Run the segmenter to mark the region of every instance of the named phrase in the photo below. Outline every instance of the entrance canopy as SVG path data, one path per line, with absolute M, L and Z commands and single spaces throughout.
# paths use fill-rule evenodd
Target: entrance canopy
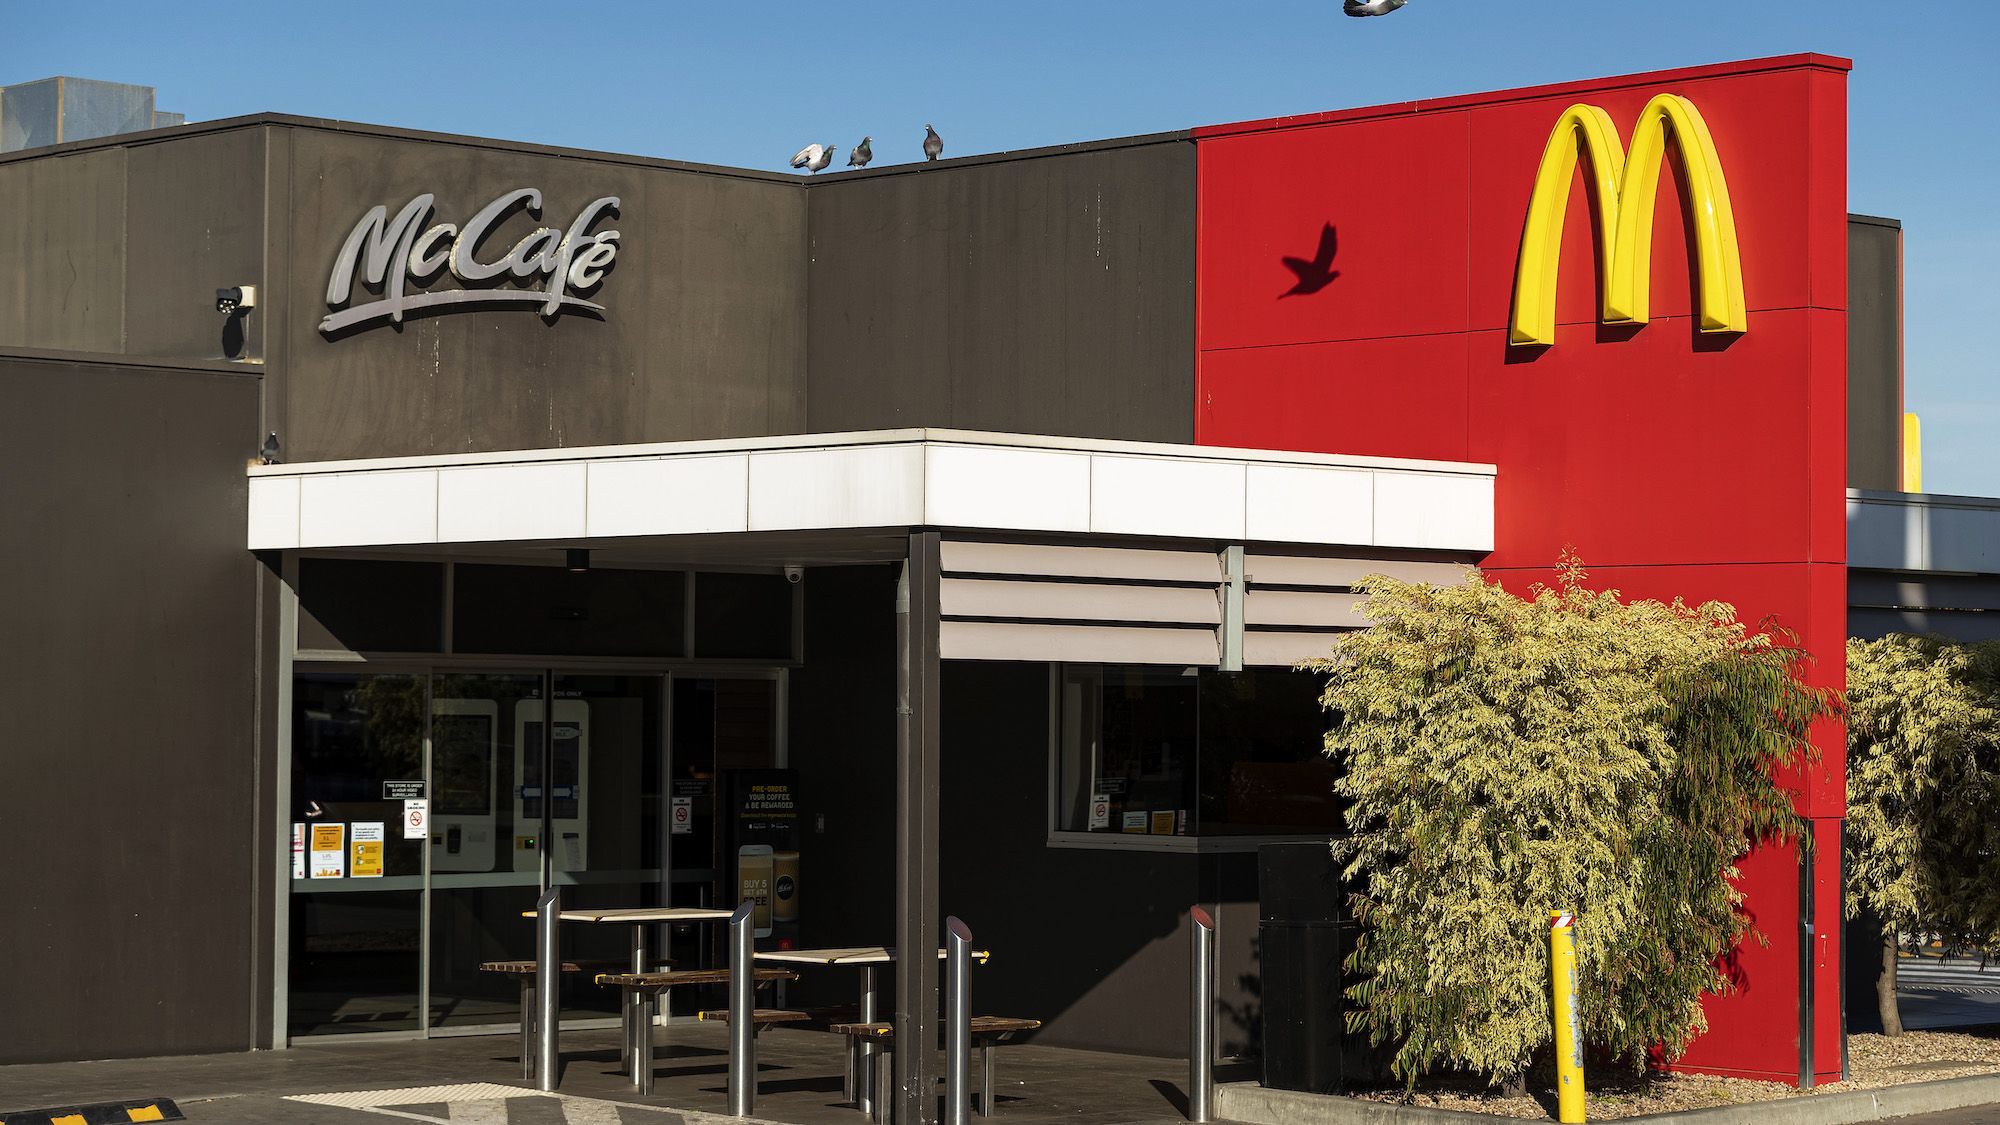
M 552 559 L 551 550 L 591 547 L 602 564 L 708 561 L 770 565 L 902 560 L 913 528 L 941 531 L 940 647 L 943 658 L 1094 661 L 1196 665 L 1287 664 L 1325 651 L 1330 632 L 1359 625 L 1350 584 L 1368 572 L 1443 580 L 1493 548 L 1493 467 L 1488 465 L 939 430 L 888 431 L 250 467 L 248 546 L 252 549 Z

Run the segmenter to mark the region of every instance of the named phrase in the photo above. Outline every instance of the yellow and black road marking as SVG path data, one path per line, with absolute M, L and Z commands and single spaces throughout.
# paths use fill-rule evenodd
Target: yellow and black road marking
M 185 1118 L 173 1101 L 162 1097 L 8 1112 L 0 1115 L 0 1125 L 125 1125 L 130 1122 L 180 1121 Z

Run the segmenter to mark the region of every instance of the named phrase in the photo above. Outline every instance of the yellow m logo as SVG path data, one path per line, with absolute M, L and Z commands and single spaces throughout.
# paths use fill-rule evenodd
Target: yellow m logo
M 1669 134 L 1677 142 L 1688 186 L 1686 203 L 1692 215 L 1698 263 L 1697 312 L 1704 333 L 1746 332 L 1747 316 L 1738 244 L 1728 190 L 1711 135 L 1699 111 L 1683 96 L 1662 93 L 1653 98 L 1640 113 L 1628 155 L 1607 112 L 1582 103 L 1566 108 L 1553 129 L 1537 172 L 1518 259 L 1510 334 L 1510 343 L 1553 345 L 1559 258 L 1571 183 L 1580 154 L 1588 157 L 1598 237 L 1603 322 L 1641 325 L 1649 320 L 1649 283 L 1655 204 Z

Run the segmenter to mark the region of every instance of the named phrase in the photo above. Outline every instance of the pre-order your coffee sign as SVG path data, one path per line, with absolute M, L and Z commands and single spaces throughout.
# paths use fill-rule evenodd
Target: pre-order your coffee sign
M 509 306 L 554 319 L 566 310 L 604 311 L 604 306 L 572 294 L 594 290 L 617 257 L 619 230 L 591 230 L 600 220 L 618 213 L 620 199 L 604 196 L 586 205 L 566 227 L 537 226 L 502 252 L 488 234 L 518 206 L 539 219 L 543 199 L 538 189 L 520 187 L 497 196 L 463 223 L 431 222 L 436 197 L 428 192 L 414 197 L 391 219 L 386 205 L 373 206 L 353 227 L 333 264 L 325 299 L 332 310 L 318 326 L 326 335 L 377 322 L 401 323 L 406 313 L 419 310 L 453 311 L 488 306 Z M 467 287 L 425 291 L 420 288 L 447 271 Z M 380 298 L 353 304 L 356 279 Z

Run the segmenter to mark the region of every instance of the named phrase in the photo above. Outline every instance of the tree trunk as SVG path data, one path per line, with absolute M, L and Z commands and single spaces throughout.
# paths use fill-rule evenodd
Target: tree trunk
M 1896 991 L 1897 965 L 1899 950 L 1898 937 L 1893 931 L 1883 937 L 1881 945 L 1881 962 L 1876 983 L 1878 1009 L 1884 1035 L 1893 1037 L 1902 1035 L 1904 1031 L 1900 1018 Z

